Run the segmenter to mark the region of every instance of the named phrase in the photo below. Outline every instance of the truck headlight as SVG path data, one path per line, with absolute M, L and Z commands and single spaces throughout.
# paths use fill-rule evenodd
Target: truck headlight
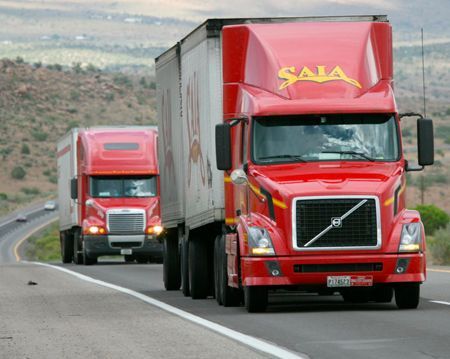
M 421 227 L 420 223 L 410 223 L 408 224 L 404 224 L 402 230 L 401 239 L 400 241 L 399 252 L 415 252 L 420 251 L 421 247 Z
M 248 234 L 248 244 L 250 248 L 250 253 L 253 255 L 275 255 L 275 253 L 272 242 L 270 236 L 268 232 L 265 228 L 257 227 L 249 227 Z
M 152 235 L 152 234 L 159 235 L 163 232 L 164 228 L 162 226 L 158 225 L 153 225 L 148 227 L 146 233 Z
M 106 231 L 103 227 L 95 225 L 91 225 L 91 226 L 85 228 L 84 230 L 84 234 L 96 235 L 101 234 L 105 234 L 106 232 Z

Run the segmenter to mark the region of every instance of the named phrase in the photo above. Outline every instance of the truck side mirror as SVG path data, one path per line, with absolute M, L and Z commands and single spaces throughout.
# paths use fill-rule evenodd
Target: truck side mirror
M 71 187 L 71 199 L 76 200 L 78 198 L 78 194 L 77 179 L 75 176 L 74 178 L 72 178 L 70 183 Z
M 217 168 L 220 170 L 229 170 L 232 168 L 231 147 L 231 127 L 229 123 L 220 124 L 216 125 L 215 129 L 216 151 L 216 158 Z
M 418 152 L 418 165 L 423 166 L 432 165 L 434 162 L 434 142 L 433 127 L 433 123 L 431 119 L 421 118 L 417 120 L 417 130 Z

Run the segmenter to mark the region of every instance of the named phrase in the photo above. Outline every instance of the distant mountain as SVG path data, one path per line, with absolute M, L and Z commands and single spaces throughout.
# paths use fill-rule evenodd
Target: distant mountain
M 187 34 L 207 18 L 218 17 L 252 17 L 387 14 L 393 24 L 395 45 L 408 45 L 417 43 L 420 39 L 420 27 L 425 28 L 425 42 L 450 41 L 450 0 L 435 0 L 431 2 L 420 0 L 316 0 L 287 0 L 283 1 L 265 0 L 229 0 L 225 2 L 191 0 L 164 2 L 157 0 L 117 0 L 113 2 L 106 0 L 98 0 L 94 2 L 83 0 L 62 1 L 58 0 L 37 1 L 23 0 L 3 1 L 0 5 L 0 57 L 14 58 L 19 55 L 29 62 L 40 61 L 45 64 L 56 63 L 67 65 L 77 62 L 86 64 L 91 63 L 100 68 L 115 68 L 122 66 L 137 66 L 150 69 L 153 64 L 153 58 Z

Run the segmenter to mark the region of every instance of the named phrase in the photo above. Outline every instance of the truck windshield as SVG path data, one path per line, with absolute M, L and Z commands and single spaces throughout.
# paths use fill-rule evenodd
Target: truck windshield
M 337 115 L 305 116 L 261 117 L 253 119 L 252 160 L 258 164 L 266 164 L 296 162 L 346 160 L 361 161 L 395 161 L 399 159 L 398 131 L 395 119 L 392 115 L 374 114 L 341 114 Z
M 126 176 L 128 177 L 110 176 L 94 176 L 90 178 L 90 195 L 93 197 L 107 198 L 140 197 L 151 197 L 156 196 L 156 176 L 134 177 Z

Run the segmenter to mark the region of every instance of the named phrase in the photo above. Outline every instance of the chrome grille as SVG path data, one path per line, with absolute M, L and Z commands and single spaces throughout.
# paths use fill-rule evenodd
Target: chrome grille
M 377 199 L 361 197 L 353 198 L 340 197 L 338 198 L 301 198 L 297 199 L 293 208 L 294 212 L 293 217 L 294 224 L 293 229 L 294 233 L 294 247 L 299 250 L 336 249 L 341 249 L 356 248 L 360 249 L 369 248 L 378 248 L 381 243 L 381 239 L 379 219 L 379 209 Z M 338 219 L 339 226 L 334 227 L 332 224 L 333 219 Z M 352 208 L 358 208 L 352 212 Z M 348 216 L 344 215 L 349 212 Z
M 145 212 L 140 210 L 112 210 L 107 213 L 108 227 L 108 233 L 125 233 L 129 234 L 134 233 L 143 233 L 145 226 Z

